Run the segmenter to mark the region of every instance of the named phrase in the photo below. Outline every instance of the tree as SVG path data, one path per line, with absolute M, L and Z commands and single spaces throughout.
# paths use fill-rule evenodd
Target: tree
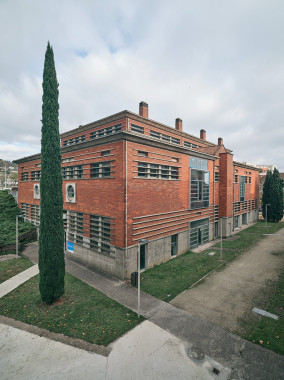
M 264 218 L 272 222 L 277 222 L 281 220 L 283 216 L 283 195 L 282 182 L 280 176 L 279 171 L 275 168 L 273 172 L 269 170 L 266 175 L 266 176 L 263 188 L 262 211 Z M 266 205 L 270 204 L 269 205 L 271 206 L 267 206 L 267 217 L 266 214 Z
M 55 67 L 53 50 L 48 41 L 45 57 L 43 76 L 42 120 L 41 159 L 41 168 L 40 191 L 41 203 L 40 224 L 39 247 L 39 260 L 40 280 L 39 287 L 42 300 L 49 304 L 64 294 L 64 279 L 65 273 L 64 250 L 63 204 L 61 166 L 61 158 L 59 132 L 59 122 L 58 85 Z

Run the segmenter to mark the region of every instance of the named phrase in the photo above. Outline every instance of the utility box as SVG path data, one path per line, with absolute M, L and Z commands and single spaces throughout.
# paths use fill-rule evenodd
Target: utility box
M 138 284 L 138 272 L 132 272 L 131 275 L 131 286 L 137 286 Z

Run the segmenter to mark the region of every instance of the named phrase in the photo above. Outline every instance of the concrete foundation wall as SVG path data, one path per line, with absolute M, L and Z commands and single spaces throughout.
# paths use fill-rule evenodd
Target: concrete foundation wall
M 84 247 L 79 246 L 74 243 L 74 253 L 66 252 L 66 255 L 69 255 L 72 259 L 85 265 L 91 266 L 101 271 L 116 277 L 123 279 L 124 277 L 124 266 L 123 264 L 124 254 L 123 250 L 115 249 L 115 257 L 110 257 L 106 255 L 98 253 L 94 251 Z
M 111 257 L 97 253 L 89 249 L 74 244 L 74 253 L 67 252 L 67 254 L 75 260 L 85 265 L 91 266 L 103 272 L 121 279 L 128 279 L 131 277 L 131 273 L 137 271 L 137 245 L 125 249 L 113 247 L 115 254 Z M 171 259 L 171 236 L 167 236 L 165 237 L 151 241 L 146 246 L 146 256 L 145 260 L 146 266 L 146 270 L 167 261 Z M 188 230 L 178 234 L 177 245 L 177 255 L 181 255 L 189 250 L 190 243 L 189 238 L 190 234 L 190 230 Z M 229 237 L 233 231 L 234 221 L 232 216 L 231 218 L 222 219 L 222 227 L 223 237 Z M 246 223 L 250 224 L 258 220 L 258 210 L 247 213 Z M 214 236 L 214 223 L 209 223 L 209 241 L 213 240 Z M 220 227 L 221 220 L 219 220 L 219 237 L 222 229 Z M 242 218 L 240 215 L 240 227 L 242 222 Z

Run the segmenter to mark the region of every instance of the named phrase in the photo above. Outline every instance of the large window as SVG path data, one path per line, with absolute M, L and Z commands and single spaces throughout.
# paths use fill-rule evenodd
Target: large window
M 163 165 L 151 163 L 148 163 L 138 162 L 138 177 L 145 178 L 149 178 L 170 179 L 174 179 L 174 180 L 178 179 L 178 167 Z
M 246 177 L 244 176 L 240 176 L 240 201 L 244 201 L 245 199 L 245 181 Z
M 196 209 L 205 207 L 209 207 L 209 195 L 210 177 L 210 173 L 208 172 L 203 171 L 199 170 L 191 169 L 191 209 Z
M 196 157 L 190 157 L 189 160 L 189 167 L 193 169 L 209 170 L 208 169 L 208 160 L 203 159 Z

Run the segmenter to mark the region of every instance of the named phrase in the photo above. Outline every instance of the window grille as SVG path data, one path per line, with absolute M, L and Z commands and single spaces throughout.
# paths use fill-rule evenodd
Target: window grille
M 101 178 L 110 177 L 111 172 L 111 168 L 110 161 L 103 161 L 105 162 L 92 163 L 91 166 L 91 178 Z
M 169 179 L 173 179 L 177 180 L 179 177 L 179 169 L 178 167 L 163 165 L 151 163 L 138 162 L 138 177 L 144 178 L 148 178 Z

